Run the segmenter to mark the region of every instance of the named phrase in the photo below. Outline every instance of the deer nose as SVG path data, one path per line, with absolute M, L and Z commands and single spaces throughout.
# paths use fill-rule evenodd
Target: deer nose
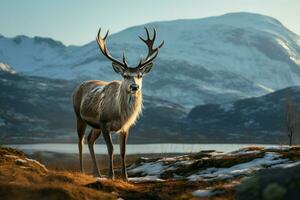
M 137 91 L 139 89 L 139 85 L 135 84 L 131 84 L 130 86 L 130 90 L 133 91 Z

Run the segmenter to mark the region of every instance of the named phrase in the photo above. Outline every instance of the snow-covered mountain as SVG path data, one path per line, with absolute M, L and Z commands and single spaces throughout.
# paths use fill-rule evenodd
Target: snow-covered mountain
M 225 15 L 200 19 L 179 20 L 148 23 L 146 27 L 156 27 L 158 34 L 158 42 L 165 39 L 165 44 L 155 62 L 155 67 L 145 79 L 144 93 L 151 96 L 158 97 L 188 106 L 210 103 L 222 103 L 234 100 L 268 93 L 289 86 L 300 84 L 300 37 L 287 29 L 276 19 L 258 14 L 246 13 L 233 13 Z M 118 78 L 111 68 L 111 64 L 101 55 L 95 41 L 83 46 L 65 46 L 60 42 L 47 38 L 19 36 L 12 38 L 0 37 L 0 60 L 14 66 L 17 72 L 39 76 L 67 79 L 83 79 L 92 78 L 110 80 Z M 143 25 L 128 28 L 109 37 L 108 46 L 114 56 L 120 58 L 124 50 L 130 65 L 135 65 L 142 56 L 146 54 L 146 47 L 137 37 L 137 35 L 145 35 Z

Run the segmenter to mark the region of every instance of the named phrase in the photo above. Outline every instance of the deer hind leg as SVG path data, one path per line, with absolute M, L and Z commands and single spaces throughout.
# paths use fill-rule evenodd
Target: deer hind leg
M 109 169 L 108 176 L 109 178 L 114 179 L 115 175 L 114 177 L 114 168 L 113 170 L 114 166 L 113 163 L 114 153 L 114 149 L 111 136 L 110 131 L 107 129 L 103 129 L 102 131 L 104 139 L 105 139 L 106 144 L 109 156 Z
M 80 168 L 81 172 L 84 172 L 83 165 L 83 160 L 82 153 L 84 142 L 86 126 L 88 125 L 82 120 L 83 119 L 77 118 L 77 126 L 78 140 L 79 156 Z
M 98 168 L 98 166 L 94 151 L 94 145 L 96 140 L 101 134 L 101 130 L 97 129 L 91 129 L 90 132 L 89 136 L 87 137 L 89 150 L 90 152 L 91 157 L 93 162 L 94 170 L 94 174 L 97 176 L 101 177 L 101 174 Z

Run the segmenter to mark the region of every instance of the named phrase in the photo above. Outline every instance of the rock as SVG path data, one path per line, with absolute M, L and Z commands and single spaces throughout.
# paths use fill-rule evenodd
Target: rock
M 299 199 L 300 179 L 300 165 L 296 165 L 288 168 L 279 168 L 262 170 L 258 172 L 255 176 L 247 179 L 242 182 L 242 184 L 237 187 L 237 199 L 250 200 L 250 199 L 277 200 L 286 199 L 293 200 Z

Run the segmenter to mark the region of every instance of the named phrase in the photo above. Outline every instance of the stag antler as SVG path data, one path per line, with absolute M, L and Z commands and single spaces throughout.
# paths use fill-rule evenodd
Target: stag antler
M 148 53 L 146 58 L 145 59 L 141 59 L 137 67 L 135 68 L 142 68 L 146 65 L 153 61 L 156 57 L 158 55 L 159 49 L 163 46 L 164 42 L 164 40 L 158 47 L 154 48 L 153 47 L 156 36 L 156 31 L 154 27 L 153 30 L 153 37 L 151 40 L 148 29 L 145 27 L 146 32 L 147 36 L 147 39 L 143 39 L 140 35 L 139 38 L 147 45 L 148 49 Z M 115 63 L 116 63 L 125 69 L 128 69 L 129 67 L 127 62 L 126 61 L 124 53 L 123 52 L 122 61 L 120 61 L 117 59 L 113 58 L 113 57 L 107 48 L 106 42 L 107 36 L 108 38 L 109 31 L 107 31 L 106 35 L 102 39 L 100 32 L 101 32 L 101 28 L 100 28 L 96 39 L 100 49 L 103 54 L 110 60 Z
M 102 38 L 100 33 L 101 31 L 101 27 L 98 32 L 97 38 L 96 39 L 100 49 L 103 54 L 104 55 L 110 60 L 115 63 L 116 63 L 121 66 L 125 69 L 129 68 L 128 67 L 128 65 L 126 61 L 124 53 L 123 54 L 122 58 L 122 62 L 117 59 L 113 58 L 113 57 L 110 52 L 109 52 L 107 48 L 106 41 L 106 40 L 108 36 L 109 32 L 108 30 L 104 37 L 105 38 Z
M 158 54 L 160 48 L 164 45 L 164 41 L 162 41 L 162 42 L 158 47 L 154 48 L 153 49 L 154 42 L 156 38 L 156 30 L 157 29 L 153 28 L 153 37 L 151 40 L 150 35 L 148 29 L 145 27 L 144 27 L 146 31 L 147 37 L 147 39 L 143 39 L 140 35 L 139 38 L 147 45 L 148 49 L 148 53 L 146 58 L 145 59 L 141 59 L 137 67 L 137 68 L 141 68 L 154 60 Z

